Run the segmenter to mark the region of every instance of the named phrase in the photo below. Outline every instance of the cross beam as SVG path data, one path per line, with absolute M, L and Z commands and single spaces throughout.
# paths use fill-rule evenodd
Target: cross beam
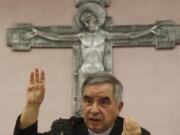
M 168 20 L 169 21 L 164 20 L 166 21 L 159 21 L 154 24 L 144 25 L 111 25 L 108 27 L 103 28 L 108 32 L 113 33 L 125 33 L 136 32 L 146 30 L 156 24 L 159 24 L 163 25 L 159 27 L 159 32 L 163 34 L 159 36 L 156 36 L 152 34 L 138 38 L 132 39 L 110 39 L 108 42 L 114 45 L 112 46 L 125 47 L 146 46 L 153 46 L 157 49 L 170 49 L 175 47 L 175 44 L 179 44 L 180 42 L 180 25 L 176 24 L 174 21 Z M 23 35 L 27 32 L 33 28 L 36 28 L 41 31 L 54 33 L 59 35 L 70 34 L 77 34 L 81 31 L 75 26 L 47 26 L 43 27 L 39 26 L 33 26 L 32 24 L 28 24 L 18 23 L 20 24 L 15 24 L 12 28 L 8 28 L 7 31 L 7 45 L 13 49 L 15 51 L 30 51 L 32 47 L 33 48 L 45 48 L 43 47 L 52 48 L 71 47 L 75 46 L 80 45 L 80 41 L 56 41 L 48 40 L 44 38 L 38 37 L 36 37 L 30 40 L 23 39 Z

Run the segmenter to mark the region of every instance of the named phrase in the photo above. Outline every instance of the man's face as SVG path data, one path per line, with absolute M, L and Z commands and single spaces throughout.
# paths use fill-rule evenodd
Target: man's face
M 123 106 L 123 102 L 119 105 L 116 103 L 113 90 L 113 85 L 110 83 L 95 83 L 97 84 L 92 84 L 86 85 L 85 89 L 84 90 L 82 102 L 82 109 L 83 117 L 87 127 L 96 133 L 101 133 L 105 131 L 109 128 L 114 124 L 116 118 L 120 112 Z

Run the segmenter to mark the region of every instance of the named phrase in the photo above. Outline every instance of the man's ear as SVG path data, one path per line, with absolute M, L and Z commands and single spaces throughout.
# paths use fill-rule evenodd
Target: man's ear
M 118 106 L 118 109 L 119 113 L 120 113 L 124 105 L 125 104 L 121 101 Z

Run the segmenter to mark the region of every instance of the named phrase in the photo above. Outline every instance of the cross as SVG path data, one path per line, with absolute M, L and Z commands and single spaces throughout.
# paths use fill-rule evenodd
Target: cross
M 7 45 L 15 51 L 29 51 L 33 48 L 57 48 L 68 47 L 73 48 L 74 52 L 74 74 L 75 84 L 73 92 L 73 115 L 79 115 L 81 93 L 80 88 L 82 83 L 84 79 L 87 74 L 105 71 L 106 72 L 112 72 L 112 47 L 126 47 L 151 46 L 157 49 L 169 49 L 174 48 L 176 44 L 180 44 L 180 26 L 171 20 L 157 21 L 153 24 L 137 25 L 113 25 L 111 17 L 107 15 L 106 8 L 110 7 L 110 0 L 76 0 L 76 6 L 78 11 L 74 19 L 76 25 L 72 26 L 35 26 L 31 24 L 22 24 L 24 23 L 17 24 L 13 27 L 7 29 Z

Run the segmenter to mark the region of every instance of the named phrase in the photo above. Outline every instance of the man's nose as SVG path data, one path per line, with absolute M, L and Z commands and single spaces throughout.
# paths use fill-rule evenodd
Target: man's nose
M 91 113 L 96 114 L 100 113 L 99 112 L 98 104 L 96 102 L 92 104 L 91 109 Z

